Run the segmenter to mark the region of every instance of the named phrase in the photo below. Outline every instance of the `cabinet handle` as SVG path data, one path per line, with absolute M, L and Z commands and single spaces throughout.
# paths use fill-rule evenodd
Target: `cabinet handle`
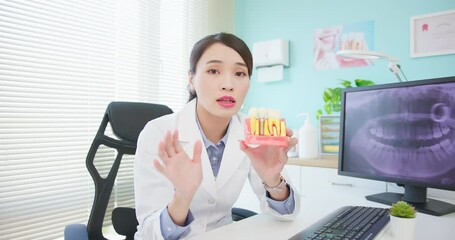
M 330 185 L 341 186 L 352 187 L 354 186 L 350 183 L 343 183 L 329 182 Z

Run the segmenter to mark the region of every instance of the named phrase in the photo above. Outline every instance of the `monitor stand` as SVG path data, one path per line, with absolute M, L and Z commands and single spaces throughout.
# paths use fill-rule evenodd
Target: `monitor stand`
M 455 205 L 445 202 L 433 199 L 427 198 L 425 202 L 418 202 L 406 201 L 415 207 L 418 212 L 429 214 L 429 215 L 440 216 L 450 213 L 455 212 Z M 398 201 L 403 200 L 404 194 L 388 192 L 381 193 L 367 196 L 366 195 L 366 199 L 372 201 L 388 205 L 390 206 Z

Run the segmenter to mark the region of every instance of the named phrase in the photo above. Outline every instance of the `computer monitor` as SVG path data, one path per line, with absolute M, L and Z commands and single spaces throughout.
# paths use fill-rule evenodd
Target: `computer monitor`
M 445 78 L 431 79 L 354 88 L 343 89 L 342 96 L 339 162 L 338 173 L 342 175 L 397 183 L 404 186 L 405 190 L 404 194 L 387 192 L 366 196 L 368 200 L 390 205 L 400 200 L 404 200 L 415 206 L 418 211 L 429 214 L 439 216 L 455 211 L 455 205 L 437 200 L 427 198 L 427 188 L 434 188 L 455 191 L 455 76 Z

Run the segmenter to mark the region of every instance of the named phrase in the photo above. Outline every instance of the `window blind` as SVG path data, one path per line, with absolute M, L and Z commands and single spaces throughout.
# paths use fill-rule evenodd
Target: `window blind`
M 52 239 L 62 237 L 64 226 L 73 223 L 87 223 L 94 195 L 93 183 L 85 166 L 85 158 L 108 103 L 112 101 L 136 101 L 166 104 L 176 112 L 182 108 L 187 98 L 187 74 L 189 53 L 194 41 L 206 34 L 207 22 L 206 10 L 207 0 L 184 1 L 180 0 L 103 0 L 91 1 L 69 0 L 28 0 L 0 1 L 0 237 L 6 239 Z M 134 206 L 133 185 L 133 157 L 128 157 L 122 163 L 112 195 L 109 207 L 120 206 Z M 106 174 L 114 153 L 102 148 L 96 155 L 96 165 L 102 173 Z

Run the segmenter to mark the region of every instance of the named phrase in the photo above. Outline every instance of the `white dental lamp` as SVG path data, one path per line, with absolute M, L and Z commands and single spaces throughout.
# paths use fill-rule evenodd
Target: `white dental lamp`
M 381 59 L 381 58 L 389 60 L 388 67 L 393 74 L 395 75 L 399 82 L 403 82 L 399 75 L 400 70 L 405 79 L 407 82 L 407 79 L 400 67 L 401 66 L 395 63 L 400 60 L 399 59 L 388 55 L 383 53 L 371 51 L 357 50 L 339 50 L 336 54 L 341 57 L 348 58 L 359 59 L 370 60 L 374 60 Z

